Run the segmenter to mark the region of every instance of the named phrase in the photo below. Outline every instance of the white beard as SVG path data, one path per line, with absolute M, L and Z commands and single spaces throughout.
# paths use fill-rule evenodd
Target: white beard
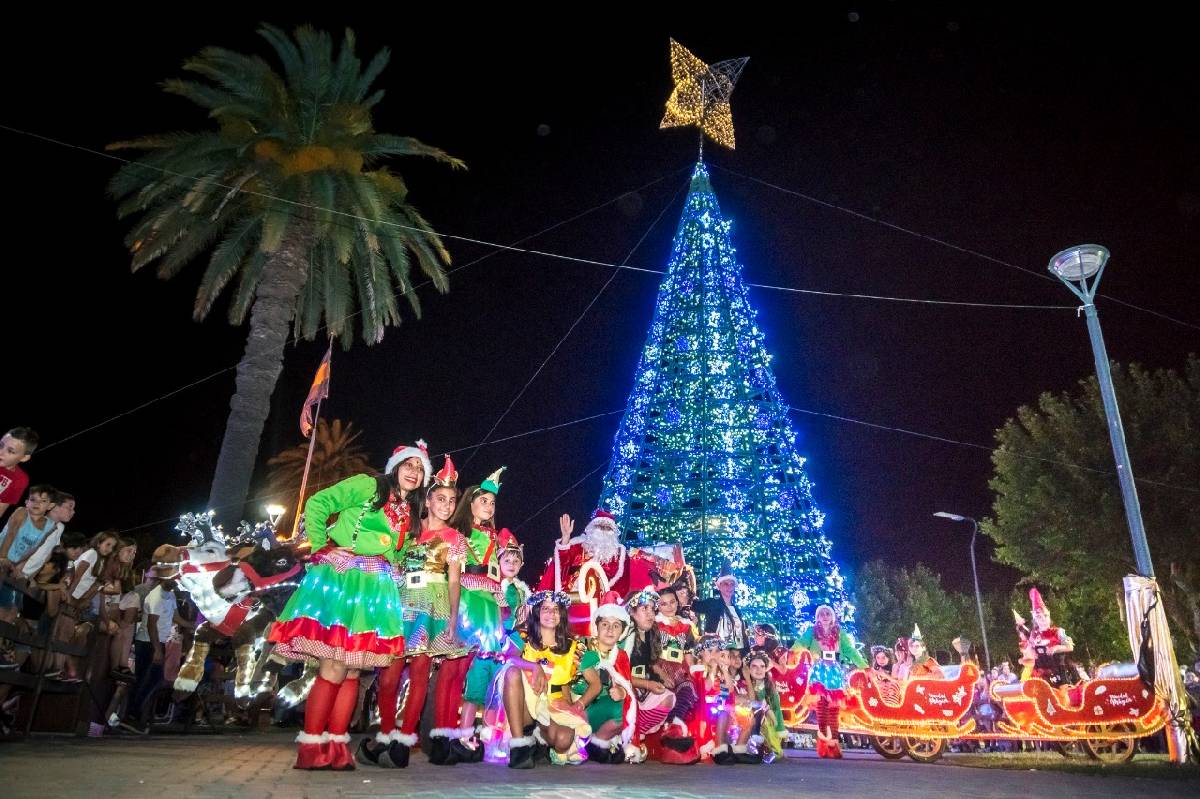
M 585 530 L 581 537 L 581 542 L 585 550 L 595 559 L 602 563 L 609 563 L 616 559 L 620 553 L 621 547 L 614 532 L 599 526 L 595 526 L 590 530 Z

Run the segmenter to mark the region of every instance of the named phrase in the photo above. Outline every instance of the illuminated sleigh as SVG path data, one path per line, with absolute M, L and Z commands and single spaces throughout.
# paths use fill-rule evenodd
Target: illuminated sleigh
M 793 728 L 805 722 L 816 704 L 816 697 L 808 693 L 808 674 L 811 663 L 811 654 L 804 650 L 786 672 L 775 674 L 774 680 L 779 699 L 785 727 Z
M 945 679 L 915 678 L 893 686 L 888 686 L 870 670 L 857 670 L 849 676 L 850 689 L 842 716 L 844 727 L 859 728 L 875 736 L 918 737 L 924 739 L 949 739 L 958 738 L 973 732 L 975 720 L 968 717 L 972 704 L 974 685 L 978 678 L 978 668 L 970 663 L 957 667 L 943 667 Z
M 1003 706 L 1005 719 L 997 722 L 997 730 L 1013 737 L 1059 741 L 1081 741 L 1090 755 L 1106 759 L 1115 758 L 1126 752 L 1132 754 L 1134 740 L 1157 733 L 1168 721 L 1168 712 L 1162 700 L 1139 679 L 1136 664 L 1121 663 L 1102 666 L 1097 677 L 1067 689 L 1056 689 L 1043 679 L 1035 678 L 1011 684 L 993 684 L 991 697 Z

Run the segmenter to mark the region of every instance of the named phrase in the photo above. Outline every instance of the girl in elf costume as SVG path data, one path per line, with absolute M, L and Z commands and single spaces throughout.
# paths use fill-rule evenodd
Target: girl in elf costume
M 748 746 L 753 730 L 753 719 L 739 713 L 739 708 L 747 708 L 749 700 L 749 691 L 744 672 L 742 655 L 737 639 L 729 638 L 721 641 L 717 659 L 720 678 L 720 691 L 718 697 L 719 714 L 716 725 L 715 736 L 716 745 L 711 752 L 712 760 L 719 765 L 732 765 L 738 763 L 761 763 L 760 759 L 749 753 Z M 736 730 L 736 738 L 731 732 L 731 727 Z
M 779 695 L 771 671 L 774 665 L 770 654 L 760 649 L 751 652 L 746 662 L 748 710 L 755 720 L 758 732 L 762 739 L 757 757 L 762 762 L 769 763 L 782 754 L 782 735 L 784 731 L 784 725 Z
M 461 580 L 463 589 L 459 617 L 459 637 L 473 652 L 473 656 L 444 662 L 438 679 L 447 681 L 446 705 L 439 714 L 449 720 L 446 727 L 440 727 L 432 731 L 431 763 L 446 764 L 481 762 L 485 748 L 475 735 L 474 725 L 477 709 L 485 704 L 489 687 L 501 665 L 500 655 L 506 645 L 503 617 L 507 604 L 501 585 L 499 554 L 513 535 L 506 530 L 499 534 L 495 528 L 496 501 L 501 487 L 500 477 L 505 467 L 500 467 L 480 484 L 467 490 L 450 524 L 463 534 L 467 547 Z M 462 708 L 455 727 L 454 723 L 460 699 Z M 444 746 L 438 738 L 447 739 Z
M 821 605 L 816 609 L 815 622 L 798 640 L 796 645 L 810 653 L 814 661 L 809 673 L 809 690 L 818 695 L 817 718 L 818 732 L 817 751 L 820 758 L 842 758 L 839 741 L 839 713 L 845 702 L 846 673 L 851 667 L 866 668 L 867 664 L 855 647 L 849 634 L 841 630 L 831 606 Z
M 690 726 L 699 698 L 691 677 L 691 668 L 694 664 L 692 651 L 697 639 L 696 630 L 691 621 L 678 617 L 679 604 L 676 587 L 670 585 L 660 588 L 658 610 L 655 619 L 661 647 L 659 658 L 652 668 L 658 678 L 675 696 L 674 706 L 669 713 L 667 725 L 662 734 L 662 748 L 660 759 L 664 762 L 675 764 L 690 764 L 699 760 Z
M 578 676 L 571 689 L 577 707 L 585 711 L 592 733 L 586 747 L 589 761 L 607 764 L 624 763 L 628 757 L 635 759 L 640 758 L 640 750 L 631 743 L 636 727 L 637 704 L 633 692 L 631 667 L 627 654 L 616 644 L 632 621 L 615 592 L 609 592 L 594 614 L 595 637 L 590 639 L 588 651 L 584 653 L 578 667 Z
M 698 699 L 691 726 L 692 736 L 701 755 L 710 754 L 714 747 L 715 726 L 720 713 L 721 676 L 718 655 L 721 643 L 719 637 L 713 634 L 705 634 L 692 649 L 693 664 L 690 668 L 691 679 Z
M 571 600 L 567 593 L 543 590 L 532 594 L 527 602 L 530 609 L 525 629 L 508 639 L 507 660 L 499 678 L 503 687 L 503 707 L 509 730 L 509 768 L 534 768 L 535 731 L 548 746 L 551 763 L 557 765 L 576 765 L 584 761 L 577 747 L 577 739 L 592 734 L 584 708 L 570 699 L 569 689 L 577 674 L 578 644 L 570 634 L 568 612 Z
M 627 604 L 633 623 L 621 644 L 629 658 L 632 670 L 632 681 L 638 703 L 637 725 L 634 742 L 641 747 L 644 737 L 662 729 L 675 706 L 676 696 L 660 679 L 654 668 L 661 658 L 662 646 L 655 620 L 658 608 L 659 594 L 647 587 L 631 596 Z
M 466 547 L 461 534 L 447 524 L 457 505 L 457 471 L 447 455 L 444 464 L 425 493 L 426 513 L 424 529 L 394 573 L 403 606 L 403 627 L 406 647 L 405 657 L 396 659 L 380 674 L 378 686 L 380 729 L 374 740 L 365 737 L 356 754 L 357 761 L 366 765 L 402 768 L 408 765 L 410 750 L 417 740 L 417 732 L 425 702 L 433 657 L 460 658 L 466 655 L 466 649 L 458 639 L 457 622 L 460 599 L 460 574 Z M 399 686 L 406 664 L 408 669 L 408 687 L 400 730 L 394 730 Z
M 319 660 L 320 669 L 307 698 L 303 731 L 298 735 L 299 751 L 295 768 L 354 770 L 354 758 L 348 747 L 348 726 L 358 701 L 358 672 L 365 668 L 385 667 L 404 653 L 400 595 L 392 576 L 394 563 L 409 546 L 413 518 L 419 518 L 421 492 L 432 474 L 426 446 L 419 439 L 416 445 L 396 447 L 381 476 L 357 475 L 313 495 L 305 506 L 305 523 L 312 549 L 306 576 L 272 627 L 268 638 L 276 644 L 274 653 L 290 660 Z M 334 513 L 339 517 L 329 530 L 325 525 Z

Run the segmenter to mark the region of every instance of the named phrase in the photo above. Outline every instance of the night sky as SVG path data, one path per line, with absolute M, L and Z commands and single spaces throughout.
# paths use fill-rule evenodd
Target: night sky
M 841 292 L 983 302 L 1073 305 L 1067 289 L 1042 277 L 1051 254 L 1091 240 L 1113 251 L 1101 292 L 1198 325 L 1200 197 L 1192 23 L 1158 8 L 1122 18 L 1012 10 L 988 16 L 960 7 L 930 13 L 899 2 L 805 9 L 792 23 L 758 13 L 730 21 L 700 10 L 655 22 L 613 5 L 593 20 L 554 14 L 484 19 L 446 9 L 440 17 L 248 15 L 209 9 L 184 22 L 107 15 L 13 19 L 3 57 L 6 88 L 0 123 L 94 150 L 126 137 L 207 125 L 202 112 L 156 86 L 206 44 L 269 53 L 253 31 L 260 17 L 287 28 L 304 21 L 335 31 L 355 27 L 363 60 L 383 45 L 394 51 L 376 129 L 417 137 L 466 160 L 466 173 L 416 161 L 398 164 L 416 204 L 439 232 L 510 243 L 601 205 L 605 207 L 529 241 L 531 247 L 601 261 L 664 269 L 697 145 L 692 130 L 657 130 L 669 88 L 668 37 L 674 36 L 707 62 L 750 56 L 732 102 L 739 149 L 705 148 L 748 282 Z M 150 271 L 132 275 L 106 182 L 118 164 L 101 156 L 1 130 L 9 200 L 3 285 L 6 365 L 0 426 L 33 425 L 49 445 L 237 363 L 246 331 L 226 324 L 224 302 L 204 324 L 189 316 L 202 262 L 165 284 Z M 1085 325 L 1072 310 L 1004 310 L 906 304 L 751 290 L 783 396 L 793 406 L 988 446 L 996 427 L 1041 392 L 1067 390 L 1093 370 Z M 424 315 L 390 331 L 382 344 L 335 351 L 329 415 L 354 421 L 379 465 L 397 442 L 424 436 L 436 454 L 477 444 L 612 272 L 606 269 L 448 240 L 456 267 L 491 256 L 452 275 L 449 295 L 420 291 Z M 967 528 L 929 518 L 938 509 L 983 517 L 990 507 L 988 452 L 813 416 L 795 415 L 798 435 L 837 556 L 850 570 L 875 557 L 932 564 L 953 588 L 968 589 Z M 204 506 L 233 387 L 233 369 L 36 454 L 26 470 L 79 496 L 76 530 L 145 530 L 165 541 L 177 514 Z M 499 437 L 623 408 L 652 313 L 659 276 L 625 271 L 616 278 L 493 435 Z M 514 527 L 607 459 L 619 414 L 481 449 L 462 472 L 466 483 L 508 464 L 497 520 Z M 1200 347 L 1200 330 L 1103 300 L 1099 304 L 1111 358 L 1173 368 Z M 289 350 L 259 459 L 300 441 L 296 418 L 324 345 L 303 342 Z M 520 529 L 531 562 L 546 557 L 562 511 L 585 517 L 599 493 L 602 470 Z M 1033 271 L 1020 271 L 755 183 L 745 174 Z M 982 572 L 986 587 L 1008 589 L 1014 574 L 990 563 Z

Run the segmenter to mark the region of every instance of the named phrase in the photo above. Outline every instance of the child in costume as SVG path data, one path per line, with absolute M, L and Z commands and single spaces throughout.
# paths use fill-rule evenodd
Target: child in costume
M 743 759 L 738 757 L 738 762 L 752 762 L 755 757 L 759 762 L 770 763 L 782 754 L 782 738 L 784 727 L 780 698 L 771 673 L 774 664 L 769 654 L 761 650 L 753 650 L 746 660 L 746 680 L 748 691 L 744 711 L 740 705 L 737 713 L 753 717 L 753 724 L 761 741 L 757 755 Z
M 718 659 L 721 642 L 716 635 L 705 634 L 700 639 L 692 650 L 693 664 L 690 668 L 690 675 L 697 694 L 698 704 L 693 714 L 692 733 L 700 754 L 710 754 L 714 747 L 716 723 L 722 711 L 721 701 L 722 669 Z
M 690 669 L 694 662 L 691 653 L 698 637 L 691 622 L 678 616 L 679 605 L 676 588 L 671 585 L 662 588 L 659 593 L 658 611 L 655 620 L 659 635 L 660 649 L 659 657 L 653 666 L 653 672 L 668 690 L 676 696 L 661 738 L 663 747 L 660 758 L 665 762 L 676 764 L 694 763 L 698 758 L 690 727 L 695 709 L 698 703 L 698 695 L 692 682 Z
M 307 698 L 303 731 L 298 735 L 299 751 L 295 768 L 354 770 L 354 757 L 348 748 L 348 727 L 358 701 L 358 674 L 361 669 L 387 666 L 404 652 L 401 600 L 393 578 L 393 564 L 409 547 L 413 517 L 419 517 L 421 492 L 432 474 L 425 442 L 419 440 L 415 446 L 401 445 L 394 450 L 381 476 L 357 475 L 314 494 L 305 505 L 305 526 L 313 549 L 306 575 L 272 627 L 268 638 L 275 643 L 274 654 L 293 660 L 319 660 L 320 669 Z M 338 520 L 327 531 L 326 524 L 335 512 Z
M 809 676 L 809 689 L 819 697 L 817 712 L 818 732 L 817 751 L 820 758 L 841 758 L 839 738 L 839 713 L 845 702 L 846 672 L 850 667 L 865 668 L 867 664 L 855 647 L 852 638 L 840 628 L 833 610 L 829 605 L 821 605 L 816 609 L 815 622 L 797 641 L 797 645 L 811 653 L 814 660 Z
M 576 765 L 584 761 L 577 747 L 577 739 L 591 734 L 586 711 L 570 699 L 570 685 L 575 682 L 577 671 L 578 644 L 570 634 L 568 612 L 571 599 L 565 592 L 543 590 L 532 594 L 527 602 L 530 609 L 525 628 L 508 639 L 506 664 L 499 677 L 503 688 L 503 707 L 510 733 L 509 768 L 529 769 L 534 767 L 535 731 L 548 746 L 551 763 L 557 765 Z
M 461 534 L 447 524 L 457 505 L 457 472 L 451 459 L 446 455 L 444 464 L 425 493 L 426 514 L 424 529 L 394 573 L 403 605 L 403 625 L 406 648 L 405 657 L 396 659 L 379 675 L 378 690 L 380 729 L 374 739 L 364 738 L 355 755 L 361 764 L 401 768 L 407 767 L 411 747 L 416 744 L 418 728 L 425 702 L 434 657 L 460 658 L 466 655 L 466 649 L 458 638 L 457 622 L 461 592 L 460 575 L 466 547 Z M 408 685 L 400 731 L 394 730 L 399 687 L 406 664 L 408 669 Z
M 627 754 L 637 759 L 641 751 L 631 744 L 636 728 L 637 703 L 634 697 L 631 666 L 626 652 L 618 646 L 618 642 L 631 623 L 630 617 L 614 592 L 609 592 L 594 614 L 595 635 L 579 663 L 577 679 L 570 689 L 576 705 L 585 710 L 592 734 L 587 744 L 588 758 L 591 762 L 609 764 L 626 762 Z
M 447 681 L 445 717 L 449 718 L 455 713 L 461 699 L 461 711 L 456 726 L 439 727 L 432 732 L 431 763 L 446 764 L 482 762 L 485 747 L 476 736 L 474 727 L 477 709 L 486 703 L 489 688 L 501 664 L 506 637 L 503 619 L 507 604 L 501 584 L 499 554 L 512 536 L 506 530 L 499 534 L 495 528 L 496 502 L 501 486 L 500 477 L 506 467 L 500 467 L 479 485 L 468 489 L 450 524 L 466 537 L 467 551 L 461 582 L 463 587 L 459 620 L 459 637 L 472 651 L 471 658 L 445 661 L 437 679 Z M 448 739 L 444 747 L 438 738 Z
M 911 659 L 907 671 L 907 679 L 922 678 L 944 679 L 943 673 L 938 663 L 929 654 L 919 627 L 914 623 L 913 633 L 908 640 L 908 649 Z
M 738 763 L 754 764 L 762 762 L 761 758 L 748 751 L 748 744 L 753 733 L 754 720 L 748 710 L 750 701 L 750 691 L 747 681 L 740 649 L 736 639 L 725 639 L 721 643 L 718 659 L 720 677 L 719 712 L 715 733 L 716 746 L 710 753 L 715 764 L 722 765 L 732 765 Z M 736 736 L 731 733 L 731 728 L 736 728 Z
M 1022 679 L 1033 677 L 1044 679 L 1055 688 L 1065 688 L 1079 682 L 1078 672 L 1072 667 L 1067 656 L 1074 650 L 1074 642 L 1061 627 L 1054 626 L 1048 609 L 1037 588 L 1033 587 L 1029 592 L 1032 614 L 1032 627 L 1027 634 L 1022 631 L 1024 620 L 1017 616 L 1021 647 Z
M 676 696 L 662 681 L 654 669 L 661 657 L 662 645 L 655 622 L 658 606 L 659 595 L 652 589 L 646 588 L 630 597 L 626 606 L 634 623 L 621 644 L 631 663 L 632 682 L 638 703 L 637 725 L 633 742 L 641 747 L 644 737 L 662 729 L 675 706 Z

